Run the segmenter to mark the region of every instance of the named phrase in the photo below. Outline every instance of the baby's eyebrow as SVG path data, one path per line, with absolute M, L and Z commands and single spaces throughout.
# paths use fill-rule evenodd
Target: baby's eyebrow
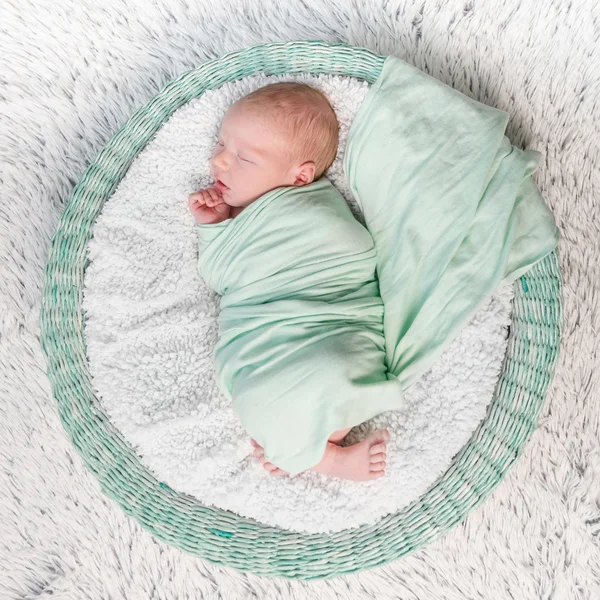
M 247 149 L 251 152 L 261 157 L 265 156 L 266 153 L 261 149 L 250 146 L 248 146 Z

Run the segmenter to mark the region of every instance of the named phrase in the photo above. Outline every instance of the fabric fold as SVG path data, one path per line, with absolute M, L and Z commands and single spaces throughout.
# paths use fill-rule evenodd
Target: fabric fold
M 377 272 L 384 309 L 384 330 L 388 370 L 400 380 L 404 391 L 424 373 L 499 286 L 511 283 L 556 248 L 560 233 L 531 176 L 541 160 L 540 152 L 515 148 L 504 134 L 509 114 L 477 102 L 396 57 L 388 55 L 378 77 L 359 108 L 350 128 L 343 165 L 350 189 L 362 209 L 366 225 L 377 247 Z

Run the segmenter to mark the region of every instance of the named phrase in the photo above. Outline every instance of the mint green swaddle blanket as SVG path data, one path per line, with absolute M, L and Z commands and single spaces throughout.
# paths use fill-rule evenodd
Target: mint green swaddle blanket
M 350 128 L 343 165 L 350 188 L 364 214 L 366 229 L 354 218 L 344 198 L 325 177 L 303 187 L 279 187 L 263 195 L 233 219 L 210 225 L 197 225 L 200 275 L 220 295 L 219 340 L 213 355 L 218 386 L 230 400 L 246 431 L 264 448 L 265 458 L 293 476 L 317 464 L 323 456 L 328 438 L 335 431 L 355 426 L 385 411 L 403 407 L 405 390 L 423 375 L 498 286 L 513 282 L 556 247 L 560 233 L 531 176 L 539 164 L 540 152 L 515 149 L 504 135 L 509 114 L 475 101 L 391 55 L 359 108 Z

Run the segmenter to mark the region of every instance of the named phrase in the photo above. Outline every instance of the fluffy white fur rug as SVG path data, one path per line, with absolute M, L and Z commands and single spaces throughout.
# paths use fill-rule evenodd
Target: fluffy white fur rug
M 8 599 L 193 598 L 335 598 L 554 599 L 595 599 L 600 597 L 599 303 L 600 291 L 600 155 L 598 137 L 600 78 L 599 13 L 593 0 L 550 1 L 541 6 L 532 0 L 479 3 L 453 0 L 444 3 L 383 0 L 326 1 L 226 0 L 222 2 L 171 0 L 118 2 L 5 0 L 0 6 L 0 394 L 0 597 Z M 533 175 L 561 229 L 560 253 L 564 284 L 565 324 L 557 371 L 536 432 L 506 478 L 480 507 L 446 536 L 409 556 L 379 568 L 321 582 L 271 580 L 214 565 L 159 542 L 101 493 L 61 427 L 39 343 L 38 319 L 44 268 L 51 237 L 72 187 L 112 134 L 141 106 L 176 75 L 224 52 L 264 42 L 296 39 L 338 40 L 401 57 L 467 95 L 511 113 L 507 134 L 515 145 L 537 149 L 545 156 L 545 164 Z
M 497 382 L 505 352 L 513 286 L 498 289 L 486 307 L 480 310 L 429 372 L 406 392 L 407 405 L 401 410 L 384 413 L 351 431 L 347 443 L 359 441 L 376 429 L 386 427 L 392 436 L 387 448 L 386 477 L 368 483 L 344 481 L 307 470 L 295 478 L 270 476 L 252 453 L 253 447 L 230 403 L 216 387 L 212 357 L 218 329 L 218 297 L 196 272 L 198 249 L 195 221 L 187 207 L 188 194 L 210 183 L 209 161 L 219 124 L 226 109 L 240 97 L 261 86 L 278 81 L 300 80 L 322 91 L 330 100 L 340 121 L 340 142 L 336 158 L 326 175 L 345 196 L 356 216 L 365 224 L 345 180 L 342 166 L 349 127 L 369 88 L 365 81 L 335 76 L 268 77 L 263 75 L 233 82 L 209 92 L 178 110 L 140 153 L 94 223 L 84 284 L 85 336 L 94 389 L 110 417 L 158 479 L 205 502 L 275 526 L 310 533 L 336 531 L 373 522 L 415 500 L 447 469 L 453 456 L 464 446 L 484 415 Z

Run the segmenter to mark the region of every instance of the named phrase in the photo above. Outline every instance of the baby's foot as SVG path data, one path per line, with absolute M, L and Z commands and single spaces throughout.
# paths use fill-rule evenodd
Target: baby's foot
M 333 445 L 327 450 L 331 452 L 331 460 L 325 460 L 327 456 L 318 464 L 312 470 L 343 479 L 358 481 L 365 481 L 379 478 L 385 474 L 386 444 L 390 438 L 389 430 L 385 429 L 375 432 L 359 443 L 345 447 Z
M 379 478 L 385 474 L 386 444 L 390 438 L 389 430 L 385 429 L 376 431 L 361 442 L 347 447 L 341 447 L 328 441 L 323 458 L 319 463 L 310 469 L 324 474 L 344 479 L 359 481 L 365 481 Z M 264 449 L 251 437 L 251 442 L 254 447 L 253 454 L 258 457 L 264 468 L 272 475 L 278 476 L 289 474 L 268 461 L 264 456 Z
M 251 438 L 251 443 L 254 448 L 253 454 L 259 458 L 259 460 L 265 469 L 272 475 L 279 476 L 289 474 L 268 461 L 264 456 L 264 450 L 255 440 Z

